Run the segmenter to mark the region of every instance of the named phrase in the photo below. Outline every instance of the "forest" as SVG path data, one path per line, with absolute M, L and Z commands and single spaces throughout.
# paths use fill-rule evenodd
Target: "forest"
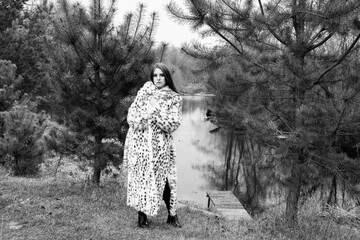
M 219 126 L 246 134 L 249 142 L 239 147 L 250 152 L 244 174 L 257 174 L 262 167 L 277 172 L 277 180 L 286 190 L 285 218 L 290 227 L 297 226 L 300 205 L 302 201 L 321 188 L 326 207 L 339 204 L 337 191 L 342 191 L 357 208 L 360 204 L 360 71 L 360 1 L 312 0 L 184 0 L 185 8 L 172 1 L 167 5 L 168 12 L 178 24 L 188 25 L 204 38 L 215 38 L 217 43 L 210 47 L 201 43 L 201 39 L 184 44 L 180 49 L 168 43 L 154 44 L 158 19 L 156 12 L 147 13 L 143 4 L 124 16 L 118 26 L 114 23 L 114 0 L 109 0 L 105 8 L 101 0 L 93 0 L 89 7 L 65 0 L 32 2 L 27 0 L 1 0 L 0 8 L 0 165 L 14 176 L 36 176 L 49 154 L 56 154 L 60 159 L 75 155 L 79 161 L 91 162 L 93 185 L 100 185 L 102 172 L 110 165 L 119 167 L 122 163 L 123 145 L 128 127 L 126 121 L 127 111 L 137 91 L 148 80 L 148 73 L 154 62 L 165 62 L 171 70 L 181 94 L 211 93 L 215 95 L 211 110 L 211 121 Z M 271 156 L 264 161 L 258 153 L 268 148 Z M 254 191 L 255 185 L 248 182 L 248 187 Z M 238 144 L 233 137 L 234 146 Z

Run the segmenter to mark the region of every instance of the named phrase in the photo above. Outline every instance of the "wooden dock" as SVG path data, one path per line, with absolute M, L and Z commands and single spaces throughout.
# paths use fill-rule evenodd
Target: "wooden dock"
M 230 220 L 252 220 L 251 216 L 247 212 L 239 201 L 231 191 L 209 191 L 207 192 L 208 202 L 208 209 L 213 212 L 218 214 Z

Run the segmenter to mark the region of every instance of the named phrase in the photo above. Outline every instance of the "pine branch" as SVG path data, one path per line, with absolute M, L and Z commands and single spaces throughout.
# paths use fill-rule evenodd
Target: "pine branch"
M 210 29 L 211 27 L 215 33 L 216 33 L 223 39 L 231 46 L 233 47 L 236 52 L 238 52 L 238 54 L 242 55 L 243 53 L 243 51 L 242 51 L 231 41 L 224 35 L 219 31 L 213 27 L 214 26 L 209 25 Z
M 241 52 L 243 53 L 244 52 L 244 48 L 242 44 L 241 39 L 237 36 L 235 30 L 234 32 L 230 32 L 230 33 L 234 38 L 240 46 Z
M 190 25 L 195 24 L 195 26 L 200 26 L 199 23 L 201 23 L 203 20 L 203 16 L 198 17 L 200 16 L 195 15 L 195 17 L 191 15 L 188 15 L 183 12 L 181 8 L 172 1 L 167 5 L 167 8 L 170 13 L 170 16 L 173 17 L 174 20 L 181 24 L 185 24 Z
M 200 44 L 196 42 L 192 42 L 192 48 L 190 48 L 188 44 L 185 44 L 181 49 L 184 53 L 195 58 L 202 59 L 210 61 L 215 60 L 214 56 L 206 50 L 208 50 L 208 49 Z
M 328 170 L 332 173 L 337 176 L 345 183 L 350 186 L 352 186 L 352 184 L 346 179 L 345 179 L 343 175 L 339 169 L 333 168 L 330 166 L 319 161 L 314 161 L 315 164 L 320 166 Z M 320 160 L 324 160 L 322 161 L 327 162 L 328 159 L 313 153 L 309 151 L 308 153 L 310 157 L 312 157 L 316 158 Z M 355 171 L 360 171 L 356 169 Z
M 144 6 L 143 4 L 139 4 L 138 9 L 138 20 L 135 28 L 135 32 L 133 34 L 133 40 L 131 45 L 134 45 L 136 37 L 137 37 L 137 34 L 140 27 L 143 16 Z
M 131 22 L 133 15 L 134 14 L 130 13 L 126 15 L 125 16 L 125 30 L 126 28 L 124 39 L 125 42 L 123 43 L 127 44 L 127 40 L 130 32 Z
M 150 51 L 152 48 L 154 44 L 153 41 L 151 41 L 148 47 L 145 52 L 144 56 L 147 57 L 150 52 Z
M 275 117 L 281 121 L 288 129 L 289 132 L 294 132 L 294 131 L 288 123 L 288 121 L 284 120 L 281 116 L 277 114 L 267 107 L 268 106 L 263 105 L 264 108 L 268 111 Z
M 163 60 L 164 54 L 167 48 L 168 44 L 164 43 L 161 44 L 161 48 L 160 61 L 158 62 L 162 62 Z
M 312 85 L 313 88 L 315 86 L 322 83 L 323 81 L 323 77 L 341 63 L 351 52 L 351 51 L 355 46 L 359 40 L 360 38 L 360 34 L 357 35 L 357 36 L 350 46 L 335 63 L 324 71 L 316 80 Z
M 239 11 L 237 10 L 239 9 L 233 6 L 231 6 L 231 4 L 227 1 L 229 0 L 221 0 L 227 7 L 243 18 L 246 18 L 246 16 L 245 16 Z M 232 3 L 235 5 L 235 4 L 233 1 Z
M 328 36 L 326 36 L 323 40 L 318 43 L 311 46 L 311 44 L 308 48 L 307 46 L 307 51 L 309 52 L 319 47 L 328 41 L 334 34 L 334 32 L 330 33 L 329 32 Z
M 149 40 L 151 40 L 152 34 L 155 30 L 156 26 L 157 14 L 158 13 L 154 12 L 151 15 L 151 21 L 149 25 L 150 25 L 149 38 Z
M 334 130 L 332 134 L 332 136 L 335 136 L 341 125 L 343 117 L 344 117 L 347 107 L 348 106 L 344 107 L 339 120 L 338 119 L 338 123 Z
M 105 16 L 106 25 L 107 25 L 112 22 L 112 21 L 114 17 L 115 9 L 114 7 L 116 0 L 111 0 L 111 1 L 110 5 L 108 9 L 108 13 Z
M 288 47 L 290 43 L 288 43 L 279 36 L 272 28 L 269 24 L 267 20 L 266 19 L 265 13 L 263 7 L 262 1 L 260 0 L 258 0 L 258 1 L 260 7 L 261 13 L 264 18 L 264 19 L 263 23 L 265 24 L 267 28 L 271 33 L 279 42 Z

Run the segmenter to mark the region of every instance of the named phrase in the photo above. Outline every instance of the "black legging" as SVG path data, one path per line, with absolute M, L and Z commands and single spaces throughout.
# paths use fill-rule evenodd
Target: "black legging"
M 170 215 L 170 201 L 171 191 L 169 185 L 168 179 L 166 177 L 166 183 L 164 189 L 163 195 L 163 199 L 167 208 L 167 209 Z

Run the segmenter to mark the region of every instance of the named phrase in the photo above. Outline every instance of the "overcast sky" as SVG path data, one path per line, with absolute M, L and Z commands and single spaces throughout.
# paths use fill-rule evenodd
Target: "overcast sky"
M 183 44 L 181 43 L 189 42 L 193 40 L 200 40 L 204 43 L 211 46 L 215 43 L 213 38 L 201 39 L 199 34 L 192 31 L 188 25 L 181 25 L 175 22 L 175 20 L 169 16 L 169 14 L 166 9 L 166 5 L 172 0 L 116 0 L 115 9 L 116 7 L 116 12 L 114 21 L 114 25 L 117 26 L 123 21 L 124 14 L 131 11 L 135 11 L 140 3 L 145 4 L 146 8 L 146 12 L 149 17 L 152 12 L 156 11 L 158 14 L 158 23 L 157 28 L 155 34 L 155 38 L 156 44 L 163 42 L 179 47 Z M 70 3 L 74 3 L 79 2 L 83 5 L 88 7 L 92 2 L 92 0 L 69 0 Z M 185 0 L 174 0 L 178 6 L 183 7 Z M 35 4 L 43 0 L 29 0 L 29 4 Z M 111 0 L 103 0 L 103 3 L 106 9 L 106 7 Z M 49 0 L 56 4 L 57 0 Z
M 116 20 L 121 20 L 125 13 L 136 9 L 136 8 L 140 2 L 145 4 L 147 7 L 147 13 L 149 14 L 154 11 L 158 12 L 159 16 L 158 27 L 156 33 L 155 39 L 158 43 L 164 41 L 176 46 L 180 46 L 182 42 L 190 41 L 192 39 L 196 38 L 198 35 L 190 30 L 189 26 L 180 25 L 171 18 L 166 10 L 166 4 L 170 2 L 170 0 L 117 0 L 116 7 L 117 11 Z M 181 4 L 184 2 L 181 0 L 177 0 L 176 3 Z M 82 0 L 85 1 L 90 1 L 88 0 Z

